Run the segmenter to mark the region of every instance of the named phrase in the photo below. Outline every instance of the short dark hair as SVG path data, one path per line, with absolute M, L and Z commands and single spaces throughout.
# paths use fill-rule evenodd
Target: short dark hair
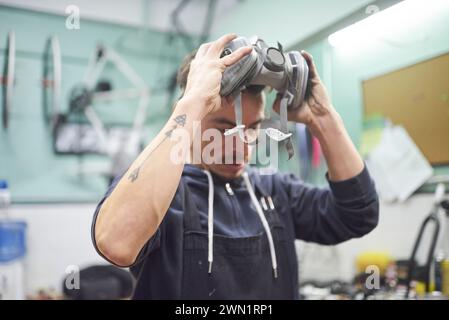
M 190 53 L 184 57 L 183 61 L 178 71 L 176 80 L 178 85 L 182 91 L 182 95 L 183 94 L 187 83 L 187 79 L 190 69 L 190 65 L 192 61 L 195 57 L 197 50 L 195 50 Z M 254 95 L 258 95 L 265 89 L 265 85 L 250 85 L 245 88 L 244 92 Z

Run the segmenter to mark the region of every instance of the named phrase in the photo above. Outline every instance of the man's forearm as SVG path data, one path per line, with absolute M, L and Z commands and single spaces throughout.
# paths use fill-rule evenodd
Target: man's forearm
M 357 175 L 363 170 L 364 164 L 360 155 L 351 140 L 348 134 L 341 118 L 333 108 L 329 113 L 315 118 L 313 122 L 309 126 L 313 134 L 319 141 L 328 166 L 328 170 L 329 178 L 333 181 L 339 181 L 348 179 Z
M 205 109 L 201 106 L 201 101 L 186 97 L 179 101 L 172 115 L 164 127 L 133 163 L 118 184 L 110 196 L 106 199 L 99 212 L 95 227 L 95 237 L 98 248 L 106 257 L 119 265 L 127 265 L 133 262 L 140 250 L 148 239 L 155 233 L 168 209 L 179 183 L 184 165 L 184 161 L 173 162 L 170 158 L 172 147 L 180 142 L 170 139 L 174 130 L 181 128 L 190 135 L 189 143 L 193 137 L 193 123 L 202 119 L 201 109 Z M 182 147 L 189 151 L 190 144 L 186 142 Z

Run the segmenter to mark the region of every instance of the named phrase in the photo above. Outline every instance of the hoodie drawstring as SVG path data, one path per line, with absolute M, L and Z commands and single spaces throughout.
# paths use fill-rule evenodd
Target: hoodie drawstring
M 247 172 L 243 172 L 243 177 L 249 193 L 252 201 L 260 218 L 268 238 L 270 252 L 272 263 L 273 272 L 274 278 L 278 278 L 277 269 L 277 261 L 274 243 L 270 227 L 261 207 L 257 199 L 254 191 L 248 176 Z
M 208 196 L 208 261 L 209 265 L 208 270 L 209 275 L 212 271 L 213 255 L 213 214 L 214 192 L 214 187 L 213 180 L 212 176 L 210 172 L 206 170 L 203 170 L 207 176 L 209 189 Z
M 267 235 L 269 246 L 272 264 L 274 278 L 278 278 L 277 269 L 277 261 L 274 243 L 270 227 L 261 207 L 257 199 L 248 176 L 247 172 L 243 172 L 243 176 L 248 192 L 253 203 Z M 208 170 L 203 170 L 207 177 L 208 181 L 209 188 L 208 195 L 208 261 L 209 265 L 208 272 L 210 274 L 212 273 L 213 253 L 213 214 L 214 192 L 214 188 L 213 179 L 211 174 Z

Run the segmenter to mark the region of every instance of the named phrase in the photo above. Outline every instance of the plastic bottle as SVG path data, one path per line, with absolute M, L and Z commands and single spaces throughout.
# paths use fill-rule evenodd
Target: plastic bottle
M 7 181 L 5 180 L 0 180 L 0 214 L 1 214 L 0 218 L 3 218 L 4 214 L 6 217 L 8 209 L 11 203 L 11 195 L 9 190 Z
M 24 259 L 26 251 L 26 222 L 20 221 L 10 218 L 8 210 L 11 203 L 11 196 L 8 187 L 8 183 L 4 180 L 0 180 L 0 300 L 18 300 L 25 299 L 24 286 Z

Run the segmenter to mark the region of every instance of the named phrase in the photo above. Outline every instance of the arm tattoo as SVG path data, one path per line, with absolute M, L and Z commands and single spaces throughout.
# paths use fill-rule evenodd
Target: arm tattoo
M 164 142 L 171 137 L 174 130 L 180 127 L 184 127 L 186 123 L 186 118 L 187 118 L 186 114 L 185 114 L 180 115 L 174 118 L 175 124 L 164 134 L 165 136 L 149 153 L 145 158 L 143 162 L 129 174 L 128 179 L 132 182 L 134 182 L 138 178 L 141 167 L 143 166 L 153 152 L 155 150 Z

